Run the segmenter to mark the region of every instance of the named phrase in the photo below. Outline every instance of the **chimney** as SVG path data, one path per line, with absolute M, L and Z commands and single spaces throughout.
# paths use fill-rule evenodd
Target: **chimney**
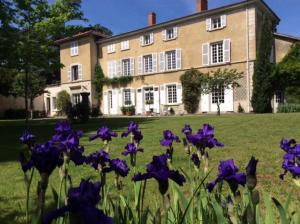
M 197 13 L 204 12 L 202 11 L 207 11 L 208 9 L 208 0 L 196 0 L 197 2 Z
M 156 24 L 156 13 L 154 12 L 150 12 L 148 15 L 148 26 L 152 26 Z

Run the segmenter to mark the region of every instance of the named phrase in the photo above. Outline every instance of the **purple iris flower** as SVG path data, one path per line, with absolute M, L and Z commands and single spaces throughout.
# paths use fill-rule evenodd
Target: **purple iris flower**
M 136 123 L 132 121 L 128 124 L 127 131 L 122 133 L 121 138 L 126 137 L 130 134 L 134 135 L 133 136 L 133 140 L 137 143 L 139 144 L 140 142 L 143 138 L 143 136 L 139 128 L 139 125 Z
M 168 188 L 168 179 L 170 179 L 177 183 L 178 185 L 182 186 L 185 181 L 185 177 L 176 170 L 177 171 L 171 170 L 169 169 L 167 160 L 169 156 L 167 154 L 163 154 L 159 156 L 154 156 L 152 162 L 147 165 L 147 172 L 143 174 L 139 173 L 133 177 L 133 181 L 139 181 L 148 179 L 152 178 L 156 179 L 159 185 L 159 189 L 161 193 L 163 195 L 167 192 Z
M 64 141 L 69 135 L 72 131 L 70 124 L 68 121 L 59 121 L 61 122 L 57 122 L 55 126 L 55 133 L 52 137 L 52 141 L 57 142 Z
M 233 193 L 235 193 L 237 189 L 239 184 L 244 186 L 246 182 L 246 174 L 242 173 L 238 173 L 238 169 L 234 163 L 235 162 L 231 159 L 232 160 L 220 161 L 220 163 L 218 169 L 218 175 L 217 179 L 208 184 L 208 190 L 211 192 L 214 188 L 216 184 L 224 180 L 228 183 Z
M 21 165 L 21 167 L 24 173 L 31 169 L 33 167 L 34 167 L 33 161 L 32 160 L 28 160 L 25 156 L 24 153 L 20 153 L 19 157 L 19 161 Z
M 129 169 L 127 165 L 125 160 L 116 159 L 112 159 L 110 162 L 110 168 L 106 169 L 104 169 L 104 172 L 108 172 L 113 171 L 118 175 L 122 176 L 123 177 L 127 176 L 129 172 Z
M 284 160 L 282 164 L 282 168 L 284 169 L 284 173 L 279 176 L 281 177 L 279 178 L 284 179 L 284 177 L 289 171 L 293 176 L 294 177 L 300 177 L 300 154 L 296 154 L 286 153 L 283 158 Z
M 192 134 L 192 127 L 191 129 L 190 125 L 186 124 L 185 125 L 182 129 L 182 133 L 184 133 L 187 137 L 187 135 Z
M 67 211 L 69 212 L 71 217 L 74 216 L 79 223 L 100 224 L 98 223 L 105 224 L 112 224 L 113 222 L 112 218 L 109 217 L 104 214 L 103 211 L 98 209 L 97 206 L 100 200 L 100 194 L 101 184 L 102 183 L 98 182 L 94 184 L 88 180 L 82 180 L 79 187 L 75 188 L 71 188 L 68 193 L 68 201 L 66 206 L 59 209 L 51 212 L 46 215 L 44 221 L 43 219 L 43 224 L 51 224 L 53 220 L 59 217 L 63 217 Z
M 111 131 L 109 128 L 104 126 L 97 130 L 97 131 L 96 135 L 90 137 L 90 141 L 92 141 L 98 138 L 100 138 L 104 141 L 111 141 L 112 139 L 112 137 L 116 137 L 118 136 L 116 132 Z
M 32 134 L 26 129 L 23 134 L 20 138 L 20 140 L 21 144 L 25 144 L 29 146 L 34 144 L 36 139 L 36 136 Z
M 131 143 L 130 143 L 125 146 L 125 150 L 122 154 L 125 156 L 127 156 L 129 154 L 136 154 L 137 152 L 141 152 L 145 151 L 141 148 L 139 148 L 135 145 L 137 144 Z
M 283 139 L 282 139 L 280 143 L 280 145 L 281 149 L 282 149 L 287 153 L 300 154 L 300 145 L 298 144 L 297 143 L 295 139 L 289 139 L 291 140 Z
M 195 166 L 198 167 L 200 166 L 200 161 L 199 156 L 195 153 L 193 153 L 191 157 L 191 159 Z
M 160 141 L 160 143 L 162 146 L 171 147 L 173 143 L 173 141 L 177 142 L 177 143 L 181 142 L 179 138 L 179 137 L 174 134 L 169 130 L 165 130 L 163 133 L 164 138 Z
M 101 149 L 102 150 L 100 150 L 96 152 L 92 153 L 88 156 L 87 157 L 85 162 L 87 163 L 85 164 L 90 164 L 94 169 L 98 170 L 99 164 L 102 168 L 106 166 L 107 166 L 110 161 L 110 158 L 108 153 Z
M 208 124 L 204 124 L 202 129 L 199 129 L 197 133 L 195 134 L 191 134 L 187 135 L 187 140 L 192 144 L 195 146 L 204 154 L 204 151 L 206 147 L 212 149 L 210 148 L 219 147 L 223 147 L 224 145 L 217 140 L 214 136 L 214 127 Z

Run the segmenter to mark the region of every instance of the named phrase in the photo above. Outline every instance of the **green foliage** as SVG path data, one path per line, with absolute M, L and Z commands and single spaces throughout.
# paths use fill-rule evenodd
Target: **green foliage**
M 180 78 L 183 88 L 183 92 L 182 96 L 185 110 L 189 113 L 193 113 L 197 112 L 198 108 L 199 102 L 200 97 L 203 91 L 203 86 L 205 83 L 207 79 L 207 74 L 204 74 L 193 68 L 184 73 Z
M 259 44 L 257 56 L 254 68 L 253 83 L 253 93 L 251 101 L 253 109 L 255 113 L 267 113 L 272 112 L 271 101 L 274 91 L 272 83 L 272 76 L 273 66 L 270 61 L 270 58 L 273 40 L 273 34 L 271 22 L 268 15 L 264 14 L 263 18 L 261 35 Z
M 79 120 L 81 122 L 87 122 L 89 118 L 90 112 L 90 108 L 89 104 L 88 104 L 81 102 L 73 106 L 67 111 L 67 115 L 68 119 L 72 121 Z
M 106 77 L 103 79 L 103 83 L 106 85 L 125 85 L 132 82 L 133 81 L 133 77 L 131 76 L 121 76 L 120 77 L 108 78 Z
M 285 89 L 285 95 L 287 102 L 287 103 L 292 104 L 300 104 L 300 87 L 298 86 L 290 86 Z
M 103 89 L 104 81 L 104 77 L 105 77 L 102 69 L 100 64 L 96 64 L 95 66 L 94 77 L 94 83 L 96 96 L 99 102 L 101 101 Z
M 122 114 L 125 115 L 134 115 L 135 113 L 135 106 L 124 106 L 122 107 L 121 108 Z
M 99 107 L 92 107 L 91 114 L 92 117 L 99 117 L 101 114 L 100 115 L 100 111 Z
M 0 66 L 0 95 L 7 96 L 9 96 L 11 94 L 12 90 L 12 85 L 14 81 L 16 74 L 17 74 L 15 70 L 11 69 L 1 68 Z
M 293 113 L 300 112 L 300 104 L 280 104 L 278 107 L 277 112 L 280 113 Z
M 67 115 L 70 111 L 72 106 L 71 99 L 71 98 L 68 92 L 64 90 L 61 90 L 57 95 L 57 109 L 58 109 L 60 114 L 63 115 Z

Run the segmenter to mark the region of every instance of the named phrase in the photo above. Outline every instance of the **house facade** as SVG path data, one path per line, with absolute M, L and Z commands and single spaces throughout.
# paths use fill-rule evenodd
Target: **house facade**
M 210 94 L 201 96 L 198 112 L 203 113 L 217 112 L 217 98 L 221 101 L 221 112 L 237 112 L 240 105 L 246 113 L 251 111 L 252 78 L 259 40 L 261 23 L 263 14 L 267 14 L 272 22 L 272 28 L 276 33 L 276 27 L 280 21 L 277 15 L 261 0 L 250 0 L 214 9 L 208 10 L 207 0 L 196 0 L 197 13 L 162 23 L 156 24 L 156 14 L 152 12 L 148 16 L 148 26 L 141 29 L 110 37 L 94 31 L 90 31 L 68 38 L 57 41 L 61 50 L 61 63 L 65 65 L 61 72 L 61 85 L 48 87 L 44 99 L 47 113 L 52 116 L 56 114 L 56 99 L 58 91 L 65 90 L 71 95 L 73 105 L 81 101 L 81 92 L 89 93 L 89 99 L 93 107 L 98 106 L 98 101 L 95 97 L 93 81 L 95 65 L 99 64 L 102 68 L 106 77 L 113 79 L 124 76 L 133 76 L 132 81 L 126 84 L 104 85 L 101 110 L 104 115 L 122 115 L 122 107 L 135 107 L 135 113 L 143 115 L 150 111 L 155 114 L 165 114 L 171 109 L 178 114 L 186 113 L 182 101 L 182 86 L 179 78 L 183 73 L 192 68 L 204 73 L 220 69 L 235 69 L 243 73 L 243 77 L 239 81 L 240 86 L 226 90 L 216 91 Z M 273 52 L 270 59 L 274 63 L 282 58 L 288 51 L 291 44 L 298 39 L 285 37 L 279 34 L 274 34 Z M 274 97 L 274 109 L 283 97 Z

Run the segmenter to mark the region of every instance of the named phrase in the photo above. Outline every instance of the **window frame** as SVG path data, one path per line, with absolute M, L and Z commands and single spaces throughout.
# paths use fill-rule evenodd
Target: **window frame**
M 211 102 L 212 104 L 216 104 L 218 103 L 218 99 L 220 100 L 220 104 L 224 104 L 225 102 L 225 87 L 223 86 L 219 87 L 221 88 L 217 88 L 213 87 L 212 89 L 211 96 Z
M 143 74 L 149 74 L 153 73 L 153 55 L 151 54 L 146 54 L 148 55 L 143 55 L 142 59 L 143 61 Z M 146 64 L 147 66 L 147 71 L 146 68 Z
M 117 52 L 116 51 L 116 44 L 114 43 L 112 44 L 107 45 L 107 53 L 110 54 Z
M 70 45 L 70 55 L 71 57 L 78 56 L 79 54 L 79 46 L 78 41 L 72 41 Z
M 121 44 L 121 51 L 125 51 L 130 49 L 129 40 L 124 40 L 126 41 L 122 41 Z
M 122 66 L 121 70 L 122 68 L 122 75 L 125 76 L 132 76 L 131 71 L 131 64 L 130 66 L 131 61 L 130 58 L 126 58 L 121 60 L 122 65 L 120 66 Z M 126 71 L 125 66 L 127 66 L 127 74 L 125 71 L 125 69 Z
M 177 88 L 177 84 L 167 84 L 166 87 L 166 101 L 168 105 L 174 105 L 178 104 L 178 99 Z M 171 93 L 170 91 L 171 89 Z M 170 100 L 171 98 L 171 102 Z M 172 95 L 169 95 L 170 94 Z
M 77 64 L 73 64 L 75 65 L 71 65 L 71 79 L 72 83 L 74 81 L 79 81 L 80 80 L 79 77 L 79 65 Z M 75 73 L 72 71 L 77 71 L 77 79 L 73 78 L 75 77 Z M 77 67 L 77 70 L 73 69 L 73 68 Z
M 210 44 L 210 60 L 212 65 L 220 64 L 224 64 L 225 63 L 224 56 L 225 51 L 224 50 L 224 42 L 222 39 L 222 41 L 211 43 Z M 214 46 L 216 46 L 216 51 L 214 56 Z M 215 55 L 216 57 L 217 61 L 215 63 L 214 61 L 214 57 Z M 222 51 L 221 50 L 222 57 L 220 57 L 220 46 Z M 222 59 L 222 61 L 219 60 Z
M 222 29 L 223 28 L 222 25 L 222 20 L 221 16 L 214 16 L 216 17 L 212 17 L 211 20 L 211 28 L 212 32 L 214 30 Z M 215 23 L 214 23 L 217 19 L 217 27 L 214 27 Z
M 132 106 L 132 102 L 131 89 L 123 89 L 123 105 L 126 107 Z
M 72 93 L 72 104 L 73 106 L 79 104 L 81 101 L 81 94 L 79 93 Z
M 176 50 L 168 50 L 170 51 L 165 51 L 165 71 L 171 71 L 179 69 L 177 67 L 177 63 Z M 170 54 L 172 55 L 169 56 L 169 54 Z M 170 58 L 168 57 L 172 57 Z M 170 61 L 168 60 L 170 59 Z M 170 65 L 171 63 L 171 67 Z

